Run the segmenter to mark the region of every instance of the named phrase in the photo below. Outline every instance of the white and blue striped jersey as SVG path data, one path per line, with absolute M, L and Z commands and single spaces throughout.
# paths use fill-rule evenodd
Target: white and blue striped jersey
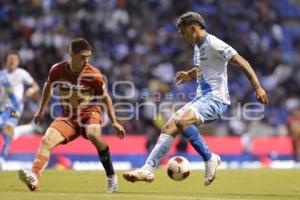
M 220 101 L 226 104 L 230 104 L 230 100 L 228 88 L 227 65 L 228 61 L 235 55 L 237 54 L 236 50 L 221 40 L 211 34 L 207 34 L 204 40 L 200 43 L 194 45 L 194 53 L 193 62 L 197 70 L 197 81 L 198 85 L 197 92 L 197 96 L 211 96 L 215 99 Z
M 23 102 L 25 86 L 29 86 L 33 84 L 34 83 L 34 79 L 32 77 L 26 70 L 21 68 L 18 68 L 12 72 L 8 72 L 6 69 L 0 70 L 0 110 L 2 111 L 8 106 L 20 112 L 22 112 L 23 108 Z

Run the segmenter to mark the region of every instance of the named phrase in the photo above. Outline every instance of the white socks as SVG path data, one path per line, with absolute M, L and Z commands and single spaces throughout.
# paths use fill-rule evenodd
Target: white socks
M 28 123 L 30 124 L 21 125 L 14 128 L 14 134 L 13 138 L 15 139 L 23 135 L 33 135 L 35 132 L 34 127 L 32 123 Z
M 172 145 L 173 141 L 174 141 L 174 137 L 171 136 L 163 133 L 159 136 L 159 138 L 155 146 L 148 157 L 142 169 L 145 169 L 151 171 L 159 165 L 161 160 L 167 153 Z

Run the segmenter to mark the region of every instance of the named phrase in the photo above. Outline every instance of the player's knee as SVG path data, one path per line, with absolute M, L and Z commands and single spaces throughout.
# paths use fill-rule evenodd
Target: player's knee
M 178 130 L 182 131 L 183 130 L 186 128 L 187 124 L 185 121 L 186 120 L 184 120 L 180 117 L 175 120 L 175 124 Z
M 174 114 L 173 114 L 171 118 L 169 120 L 163 127 L 161 131 L 162 131 L 162 133 L 168 134 L 174 136 L 176 136 L 178 133 L 178 131 L 175 123 L 175 119 L 179 117 L 180 116 L 176 113 Z
M 92 141 L 96 141 L 99 140 L 99 136 L 98 136 L 94 133 L 88 133 L 86 134 L 88 139 L 88 140 Z
M 13 126 L 9 125 L 5 125 L 3 131 L 4 129 L 4 134 L 8 135 L 9 137 L 13 138 L 14 134 L 14 130 Z
M 51 150 L 53 147 L 54 146 L 52 141 L 50 137 L 45 135 L 45 136 L 42 137 L 41 143 L 44 148 Z
M 101 139 L 100 134 L 100 128 L 97 126 L 89 126 L 91 127 L 87 127 L 86 130 L 86 135 L 88 139 L 93 141 Z

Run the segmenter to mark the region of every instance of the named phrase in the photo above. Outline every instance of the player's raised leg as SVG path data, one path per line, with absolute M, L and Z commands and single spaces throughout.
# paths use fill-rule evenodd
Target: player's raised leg
M 199 131 L 199 130 L 194 124 L 200 123 L 204 123 L 204 117 L 192 107 L 194 102 L 186 109 L 182 109 L 182 110 L 179 116 L 176 120 L 175 122 L 176 126 L 178 129 L 182 134 L 191 144 L 196 151 L 200 154 L 203 159 L 205 163 L 204 185 L 207 186 L 211 184 L 215 178 L 216 172 L 216 170 L 219 165 L 221 161 L 220 156 L 216 154 L 212 153 L 206 144 Z
M 155 146 L 152 150 L 145 163 L 140 169 L 132 170 L 134 171 L 129 171 L 124 173 L 123 176 L 127 181 L 133 182 L 137 181 L 152 182 L 154 179 L 153 169 L 159 166 L 161 160 L 167 153 L 171 147 L 173 143 L 174 139 L 179 132 L 178 131 L 175 123 L 177 116 L 178 118 L 177 114 L 174 114 L 168 121 L 163 128 L 160 135 L 158 140 Z
M 109 147 L 106 142 L 101 136 L 101 125 L 99 124 L 89 124 L 85 129 L 87 137 L 93 144 L 96 148 L 99 156 L 99 158 L 106 172 L 107 180 L 107 190 L 105 190 L 109 193 L 113 193 L 118 191 L 118 178 L 114 170 L 112 163 L 111 155 L 110 154 Z
M 1 158 L 6 159 L 7 155 L 8 157 L 9 148 L 11 143 L 13 132 L 13 127 L 12 127 L 9 125 L 4 125 L 6 126 L 2 129 L 3 131 L 3 146 L 0 156 Z
M 33 123 L 26 124 L 18 126 L 16 126 L 18 122 L 18 119 L 13 117 L 14 118 L 10 118 L 6 123 L 6 124 L 2 130 L 3 134 L 3 146 L 2 150 L 0 154 L 0 168 L 1 170 L 2 166 L 6 159 L 8 155 L 11 142 L 21 136 L 26 135 L 32 135 L 37 132 L 43 132 L 42 127 Z
M 39 149 L 33 162 L 32 170 L 27 170 L 23 169 L 19 170 L 19 178 L 22 182 L 26 184 L 31 191 L 35 191 L 38 189 L 38 185 L 39 179 L 43 170 L 45 169 L 48 163 L 50 157 L 51 151 L 54 147 L 60 144 L 65 141 L 65 137 L 56 129 L 52 127 L 49 127 L 46 132 L 41 141 L 41 143 Z
M 13 139 L 17 139 L 18 138 L 25 135 L 32 135 L 36 133 L 43 133 L 45 131 L 41 125 L 37 124 L 36 124 L 33 122 L 30 123 L 21 125 L 14 127 L 14 130 Z
M 180 131 L 184 137 L 188 139 L 197 152 L 202 156 L 205 162 L 205 169 L 204 184 L 208 185 L 215 179 L 216 169 L 220 162 L 220 158 L 218 155 L 211 153 L 200 134 L 199 130 L 194 124 L 198 123 L 199 119 L 198 114 L 195 113 L 194 109 L 191 109 L 191 104 L 187 104 L 171 117 L 167 123 L 162 130 L 162 133 L 159 138 L 153 150 L 152 150 L 145 163 L 144 166 L 139 169 L 123 173 L 123 176 L 126 180 L 131 182 L 140 181 L 150 182 L 154 180 L 154 175 L 152 171 L 158 166 L 161 160 L 166 154 L 169 150 L 173 142 L 174 138 Z
M 0 158 L 1 160 L 5 160 L 7 158 L 12 138 L 13 140 L 14 130 L 14 126 L 16 126 L 17 125 L 19 120 L 17 117 L 13 116 L 13 109 L 9 107 L 7 107 L 5 111 L 1 113 L 0 118 L 0 130 L 2 130 L 3 136 L 3 145 L 2 150 L 0 154 Z

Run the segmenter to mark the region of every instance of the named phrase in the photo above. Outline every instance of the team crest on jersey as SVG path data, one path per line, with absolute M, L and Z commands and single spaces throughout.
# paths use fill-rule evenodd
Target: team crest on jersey
M 205 48 L 201 48 L 200 53 L 200 55 L 201 57 L 205 55 L 206 49 Z
M 220 50 L 218 52 L 225 60 L 226 58 L 226 56 L 224 51 Z
M 200 51 L 200 60 L 207 60 L 207 57 L 205 57 L 206 51 L 205 47 L 204 49 L 203 47 Z

